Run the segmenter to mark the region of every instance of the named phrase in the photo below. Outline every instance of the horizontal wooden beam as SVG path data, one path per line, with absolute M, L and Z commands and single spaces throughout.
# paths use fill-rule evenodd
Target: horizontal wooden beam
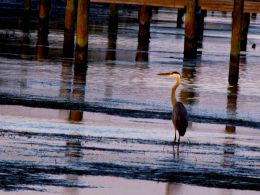
M 118 4 L 139 5 L 154 6 L 158 7 L 173 8 L 184 8 L 186 5 L 186 0 L 91 0 L 92 3 L 101 3 Z M 223 11 L 232 12 L 233 8 L 234 0 L 198 0 L 198 4 L 203 10 L 218 11 Z M 244 12 L 247 13 L 260 13 L 260 0 L 245 0 L 244 7 Z
M 121 4 L 138 5 L 154 6 L 159 7 L 177 8 L 180 7 L 180 8 L 185 6 L 185 0 L 150 0 L 91 0 L 91 2 L 98 3 L 106 3 Z

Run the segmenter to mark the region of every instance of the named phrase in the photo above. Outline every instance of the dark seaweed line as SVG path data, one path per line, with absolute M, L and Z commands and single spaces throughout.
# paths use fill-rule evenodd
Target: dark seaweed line
M 241 176 L 240 177 L 229 175 L 225 175 L 213 172 L 206 171 L 199 173 L 195 172 L 183 171 L 173 168 L 171 169 L 167 168 L 157 168 L 146 166 L 130 166 L 118 165 L 114 163 L 84 163 L 84 169 L 78 169 L 75 167 L 70 167 L 55 165 L 48 165 L 48 166 L 30 163 L 30 162 L 14 162 L 0 161 L 0 169 L 1 173 L 8 173 L 6 174 L 0 174 L 0 189 L 16 190 L 20 185 L 36 185 L 38 184 L 43 185 L 66 186 L 79 187 L 66 181 L 49 178 L 45 178 L 45 174 L 58 175 L 69 174 L 83 176 L 81 175 L 104 176 L 110 176 L 121 177 L 131 179 L 138 179 L 165 182 L 179 182 L 189 184 L 211 187 L 228 188 L 247 190 L 255 190 L 260 191 L 260 185 L 259 187 L 260 179 L 258 178 L 252 178 Z M 91 187 L 89 186 L 80 186 L 83 187 Z
M 72 182 L 65 179 L 62 179 L 50 178 L 51 177 L 44 175 L 49 173 L 42 170 L 40 171 L 37 167 L 39 165 L 31 164 L 29 166 L 25 165 L 29 162 L 9 162 L 4 161 L 0 162 L 0 189 L 7 191 L 28 190 L 41 191 L 45 191 L 44 186 L 44 185 L 51 186 L 67 187 L 82 188 L 97 188 L 96 186 L 88 185 L 84 185 Z M 41 186 L 40 188 L 30 187 L 24 186 L 26 185 L 32 185 Z M 60 171 L 58 174 L 62 174 Z M 35 171 L 39 170 L 39 172 Z
M 171 119 L 171 112 L 146 111 L 142 110 L 123 109 L 119 108 L 113 108 L 105 107 L 97 103 L 90 103 L 86 102 L 82 103 L 63 100 L 55 100 L 46 99 L 42 97 L 38 96 L 32 96 L 29 98 L 25 95 L 18 96 L 9 94 L 1 93 L 0 96 L 0 104 L 5 105 L 19 105 L 31 107 L 49 108 L 56 109 L 76 110 L 83 111 L 102 113 L 119 116 L 126 117 L 139 118 L 162 119 L 167 120 Z M 207 116 L 193 115 L 189 115 L 189 120 L 195 122 L 204 123 L 221 124 L 237 126 L 242 126 L 256 128 L 260 128 L 260 122 L 240 119 L 220 118 Z
M 94 136 L 86 135 L 88 136 L 82 135 L 65 134 L 59 133 L 40 133 L 36 132 L 16 131 L 5 129 L 1 129 L 0 127 L 0 137 L 2 136 L 11 138 L 15 138 L 16 136 L 28 138 L 32 139 L 35 138 L 41 140 L 41 139 L 62 140 L 67 141 L 76 140 L 79 142 L 92 142 L 99 143 L 97 142 L 104 143 L 110 143 L 114 142 L 118 143 L 137 144 L 147 145 L 168 146 L 172 147 L 173 142 L 172 141 L 160 140 L 161 139 L 152 140 L 137 138 L 126 138 L 108 137 L 104 137 Z M 220 149 L 221 146 L 217 144 L 210 143 L 206 143 L 188 142 L 182 141 L 179 146 L 200 147 L 204 147 L 211 148 Z M 255 151 L 260 152 L 260 148 L 259 147 L 251 146 L 243 146 L 235 145 L 232 147 L 237 149 L 235 150 L 239 150 L 241 149 L 245 151 Z M 42 144 L 40 143 L 34 143 L 40 145 Z M 138 151 L 142 153 L 145 151 L 141 150 L 143 151 Z M 33 144 L 30 142 L 26 143 L 29 144 Z M 117 150 L 117 152 L 121 151 L 122 150 Z M 135 151 L 136 153 L 136 150 L 132 150 L 132 152 Z M 91 149 L 91 146 L 87 148 Z M 109 149 L 103 149 L 104 151 Z M 73 147 L 77 147 L 79 146 L 75 146 Z M 92 148 L 93 150 L 96 148 Z

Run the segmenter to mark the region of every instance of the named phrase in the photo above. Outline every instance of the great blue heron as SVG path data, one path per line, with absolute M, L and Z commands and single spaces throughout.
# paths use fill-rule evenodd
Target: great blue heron
M 176 130 L 177 130 L 179 135 L 178 142 L 178 146 L 180 141 L 180 136 L 184 136 L 188 125 L 188 114 L 186 109 L 184 105 L 176 100 L 176 90 L 180 84 L 181 77 L 180 73 L 176 72 L 173 72 L 169 73 L 161 73 L 157 75 L 169 77 L 173 77 L 177 80 L 176 81 L 173 87 L 172 86 L 171 99 L 173 109 L 172 114 L 172 121 L 175 129 L 175 133 L 174 144 L 176 141 Z

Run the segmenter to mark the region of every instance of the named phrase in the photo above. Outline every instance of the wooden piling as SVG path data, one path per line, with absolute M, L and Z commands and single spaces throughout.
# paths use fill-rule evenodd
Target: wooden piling
M 243 16 L 242 28 L 241 33 L 241 51 L 246 51 L 247 47 L 247 41 L 248 31 L 250 23 L 250 13 L 244 13 Z
M 88 24 L 89 10 L 90 4 L 90 0 L 78 0 L 77 17 L 77 24 L 76 33 L 77 31 L 76 39 L 76 43 L 75 62 L 75 66 L 84 66 L 87 64 L 88 52 Z
M 152 15 L 152 7 L 142 5 L 139 7 L 138 18 L 139 24 L 138 41 L 148 41 L 149 43 L 150 35 L 150 23 Z
M 148 53 L 150 38 L 150 23 L 152 15 L 152 7 L 144 6 L 140 6 L 139 9 L 138 17 L 139 25 L 138 42 L 138 46 L 135 60 L 139 62 L 143 62 L 148 61 Z
M 202 48 L 202 45 L 204 33 L 204 19 L 206 15 L 206 10 L 203 10 L 199 9 L 197 15 L 196 13 L 197 21 L 197 45 L 198 43 L 197 47 L 199 48 Z
M 175 27 L 180 28 L 182 28 L 183 21 L 183 17 L 185 13 L 185 9 L 183 8 L 178 8 L 177 13 L 177 26 Z
M 48 36 L 49 28 L 48 30 L 49 21 L 49 17 L 51 6 L 51 0 L 40 0 L 39 3 L 38 10 L 39 8 L 39 12 L 38 29 L 38 40 L 37 44 L 41 45 L 45 45 L 48 44 Z
M 184 52 L 184 58 L 186 58 L 191 59 L 196 58 L 197 50 L 197 21 L 196 12 L 198 4 L 198 0 L 189 0 L 185 1 L 187 2 L 185 18 L 185 33 Z
M 253 18 L 251 19 L 256 19 L 257 15 L 257 13 L 252 13 L 251 17 Z
M 65 56 L 69 56 L 71 57 L 73 56 L 74 46 L 75 26 L 76 16 L 77 4 L 77 0 L 67 0 L 66 3 L 65 17 L 64 26 L 64 36 L 63 51 Z
M 241 33 L 243 17 L 244 1 L 245 0 L 234 0 L 233 16 L 232 25 L 232 29 L 231 48 L 230 58 L 229 71 L 229 84 L 233 85 L 238 83 L 239 75 L 239 66 L 240 52 L 241 44 L 240 46 L 241 40 Z
M 148 52 L 149 48 L 149 40 L 148 42 L 146 41 L 139 41 L 138 44 L 136 55 L 136 59 L 135 57 L 136 62 L 148 62 L 149 57 L 148 53 L 149 54 Z
M 108 49 L 106 53 L 106 60 L 113 61 L 116 59 L 116 43 L 117 39 L 118 25 L 118 5 L 116 4 L 111 4 L 110 7 L 110 11 L 108 23 Z
M 24 11 L 23 16 L 22 29 L 25 31 L 29 31 L 30 25 L 30 20 L 31 4 L 31 0 L 24 0 Z

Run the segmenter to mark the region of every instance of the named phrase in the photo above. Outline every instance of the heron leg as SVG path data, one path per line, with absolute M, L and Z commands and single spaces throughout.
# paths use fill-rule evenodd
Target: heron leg
M 176 128 L 175 130 L 175 134 L 174 143 L 176 142 Z
M 173 154 L 175 158 L 175 149 L 174 145 L 175 147 L 176 137 L 176 127 L 175 130 L 175 135 L 173 143 Z
M 178 143 L 178 147 L 179 145 L 180 140 L 180 136 L 179 134 Z

